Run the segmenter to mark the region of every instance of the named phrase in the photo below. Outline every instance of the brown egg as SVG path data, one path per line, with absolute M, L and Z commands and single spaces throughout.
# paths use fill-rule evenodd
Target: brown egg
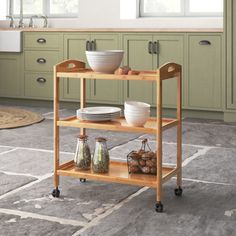
M 131 160 L 129 163 L 130 166 L 139 166 L 139 162 L 136 160 Z
M 150 168 L 146 166 L 145 166 L 141 168 L 142 172 L 146 174 L 149 174 L 150 172 Z
M 136 166 L 130 166 L 129 171 L 131 173 L 138 173 L 140 171 L 138 167 Z
M 140 166 L 146 166 L 146 161 L 142 159 L 140 159 L 139 162 Z
M 151 167 L 155 166 L 154 165 L 154 164 L 151 160 L 147 160 L 146 162 L 146 166 Z
M 156 174 L 156 167 L 151 167 L 150 170 L 151 175 L 152 174 Z

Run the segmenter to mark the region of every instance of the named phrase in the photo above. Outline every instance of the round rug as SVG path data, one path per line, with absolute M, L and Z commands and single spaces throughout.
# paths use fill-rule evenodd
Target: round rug
M 32 124 L 37 123 L 45 119 L 43 117 L 39 114 L 29 111 L 22 109 L 7 107 L 1 107 L 0 110 L 0 129 L 14 128 L 18 127 L 27 126 Z

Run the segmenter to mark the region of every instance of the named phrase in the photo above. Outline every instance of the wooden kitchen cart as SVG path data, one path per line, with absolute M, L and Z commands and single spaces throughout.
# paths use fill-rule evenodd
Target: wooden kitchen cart
M 127 75 L 105 74 L 97 73 L 85 68 L 85 63 L 73 60 L 68 60 L 54 66 L 54 184 L 55 188 L 51 194 L 55 197 L 59 197 L 60 193 L 58 188 L 59 184 L 59 176 L 68 176 L 78 178 L 84 183 L 87 178 L 95 180 L 151 187 L 157 189 L 156 199 L 157 201 L 155 207 L 157 212 L 163 212 L 162 195 L 162 185 L 172 177 L 177 175 L 177 187 L 174 192 L 178 196 L 182 196 L 182 177 L 181 173 L 182 159 L 182 130 L 181 121 L 182 117 L 181 106 L 181 81 L 182 79 L 181 66 L 174 63 L 168 63 L 164 65 L 159 69 L 155 71 L 145 71 L 141 72 L 137 75 Z M 135 80 L 151 82 L 156 82 L 157 86 L 156 111 L 156 118 L 150 118 L 143 127 L 133 127 L 128 125 L 123 117 L 115 120 L 103 122 L 90 122 L 77 119 L 76 116 L 63 119 L 59 119 L 59 84 L 60 78 L 76 79 L 80 79 L 80 107 L 84 109 L 86 100 L 86 79 L 93 79 L 116 80 Z M 81 134 L 85 134 L 86 128 L 128 132 L 135 132 L 156 135 L 157 149 L 157 175 L 129 174 L 126 163 L 111 161 L 110 164 L 109 173 L 103 174 L 92 173 L 92 170 L 82 171 L 75 170 L 74 162 L 73 160 L 60 165 L 59 154 L 59 127 L 79 127 Z M 177 106 L 175 119 L 168 119 L 162 118 L 162 83 L 168 79 L 177 80 Z M 171 167 L 164 167 L 162 164 L 162 131 L 175 126 L 177 126 L 177 155 L 176 165 Z

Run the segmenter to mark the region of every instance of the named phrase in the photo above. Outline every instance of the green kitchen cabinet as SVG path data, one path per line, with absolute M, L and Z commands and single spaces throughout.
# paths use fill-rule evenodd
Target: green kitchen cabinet
M 88 50 L 106 50 L 119 49 L 119 34 L 98 33 L 90 34 L 72 33 L 70 34 L 65 34 L 64 39 L 64 59 L 75 59 L 83 61 L 88 65 L 86 58 L 85 51 Z M 111 104 L 119 103 L 120 99 L 120 82 L 118 81 L 89 80 L 87 83 L 87 101 L 94 103 L 113 103 Z M 80 96 L 80 84 L 79 80 L 72 80 L 64 79 L 64 87 L 63 98 L 69 100 L 79 100 Z
M 22 53 L 0 53 L 0 97 L 21 97 L 22 95 Z
M 175 62 L 183 65 L 184 49 L 183 40 L 184 42 L 184 35 L 176 35 L 176 36 L 160 34 L 125 34 L 123 38 L 123 45 L 125 52 L 125 56 L 124 65 L 128 65 L 131 69 L 136 70 L 155 70 L 163 64 L 167 62 Z M 149 82 L 151 83 L 132 81 L 128 81 L 124 83 L 124 100 L 135 100 L 147 102 L 155 106 L 156 102 L 156 87 L 155 83 Z M 166 107 L 172 107 L 176 105 L 176 85 L 175 81 L 165 81 L 163 85 L 164 86 L 163 97 L 163 105 Z
M 188 34 L 187 38 L 188 38 L 188 53 L 187 57 L 188 61 L 187 69 L 188 67 L 187 82 L 187 104 L 188 108 L 194 109 L 209 110 L 221 110 L 222 108 L 222 63 L 223 58 L 222 51 L 222 34 L 198 34 Z
M 52 100 L 53 96 L 53 66 L 63 60 L 63 34 L 56 32 L 24 32 L 24 81 L 24 94 L 25 98 L 33 99 L 48 100 Z

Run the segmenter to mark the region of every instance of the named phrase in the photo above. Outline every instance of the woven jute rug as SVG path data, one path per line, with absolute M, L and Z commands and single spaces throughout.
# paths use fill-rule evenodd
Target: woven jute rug
M 37 123 L 45 119 L 39 114 L 29 111 L 22 109 L 7 107 L 0 107 L 0 129 L 14 128 L 31 125 L 32 124 Z

